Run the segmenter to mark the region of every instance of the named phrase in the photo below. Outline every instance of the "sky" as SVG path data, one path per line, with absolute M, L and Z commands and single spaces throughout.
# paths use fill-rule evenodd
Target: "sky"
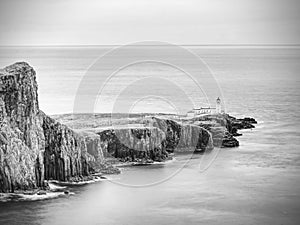
M 296 0 L 53 0 L 49 1 L 33 0 L 0 0 L 0 45 L 117 45 L 149 40 L 160 41 L 183 45 L 289 45 L 300 44 L 300 1 Z

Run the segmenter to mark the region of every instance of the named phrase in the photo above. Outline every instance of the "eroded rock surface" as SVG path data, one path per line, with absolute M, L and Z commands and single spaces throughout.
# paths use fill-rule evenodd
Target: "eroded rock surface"
M 214 115 L 208 115 L 201 117 L 192 119 L 193 123 L 199 126 L 207 129 L 212 134 L 214 146 L 219 147 L 239 147 L 239 141 L 234 136 L 240 136 L 243 134 L 238 133 L 238 130 L 255 128 L 254 124 L 258 122 L 253 118 L 247 117 L 243 119 L 238 119 L 227 114 L 218 114 Z
M 122 128 L 124 129 L 105 130 L 99 133 L 102 144 L 102 149 L 112 156 L 116 158 L 122 159 L 126 161 L 130 161 L 143 160 L 147 162 L 154 161 L 162 161 L 167 160 L 168 154 L 164 145 L 162 144 L 165 138 L 165 135 L 159 129 L 155 128 Z
M 161 119 L 154 117 L 147 119 L 148 127 L 134 128 L 111 129 L 102 131 L 98 133 L 100 136 L 102 144 L 102 149 L 107 152 L 113 157 L 122 159 L 124 161 L 137 161 L 144 160 L 145 162 L 158 161 L 165 161 L 168 157 L 169 153 L 203 151 L 213 148 L 212 137 L 210 133 L 205 129 L 201 127 L 193 125 L 183 125 L 168 119 Z
M 94 127 L 89 127 L 84 131 L 84 126 L 88 126 L 87 119 L 82 119 L 83 116 L 90 117 L 89 115 L 79 115 L 81 132 L 73 130 L 49 117 L 39 109 L 36 76 L 35 71 L 27 63 L 21 62 L 7 67 L 0 71 L 0 192 L 13 192 L 17 190 L 25 190 L 37 188 L 43 188 L 45 184 L 44 180 L 73 181 L 87 180 L 94 173 L 101 171 L 116 172 L 112 168 L 107 166 L 105 157 L 110 156 L 123 161 L 140 161 L 144 162 L 163 161 L 169 158 L 169 153 L 202 151 L 211 150 L 214 146 L 225 147 L 235 147 L 240 144 L 234 136 L 240 135 L 237 131 L 241 129 L 252 129 L 256 121 L 252 118 L 237 119 L 228 115 L 210 115 L 189 120 L 184 123 L 165 118 L 152 117 L 147 114 L 146 124 L 143 119 L 130 119 L 131 123 L 137 123 L 142 126 L 137 128 L 132 127 L 108 129 L 102 129 L 94 133 L 90 131 Z M 106 124 L 98 116 L 96 124 Z M 124 122 L 121 117 L 118 121 L 118 125 L 123 125 Z M 74 120 L 67 116 L 69 125 Z
M 205 128 L 193 125 L 187 124 L 181 124 L 172 120 L 166 119 L 161 119 L 154 117 L 152 119 L 151 125 L 158 128 L 163 131 L 166 135 L 165 142 L 164 144 L 168 152 L 175 152 L 198 151 L 202 151 L 209 150 L 213 148 L 213 142 L 211 133 L 207 130 Z
M 99 152 L 95 151 L 94 145 L 100 146 L 98 137 L 84 136 L 77 133 L 65 126 L 56 122 L 39 110 L 36 76 L 35 71 L 26 63 L 16 63 L 1 70 L 0 75 L 0 192 L 12 192 L 20 189 L 22 190 L 31 189 L 44 186 L 44 179 L 55 179 L 63 181 L 79 177 L 88 176 L 90 172 L 95 170 L 93 165 L 103 163 L 103 158 Z M 96 148 L 101 152 L 101 148 Z
M 0 148 L 0 191 L 13 191 L 16 189 L 25 189 L 32 188 L 43 185 L 44 176 L 43 161 L 43 155 L 45 148 L 45 143 L 42 126 L 42 120 L 39 116 L 39 110 L 35 72 L 27 63 L 17 63 L 7 67 L 0 73 L 0 127 L 2 136 L 7 140 L 2 142 Z

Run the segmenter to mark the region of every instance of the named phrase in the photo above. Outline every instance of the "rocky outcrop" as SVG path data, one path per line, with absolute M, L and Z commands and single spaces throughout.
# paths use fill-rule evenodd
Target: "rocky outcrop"
M 103 151 L 107 152 L 111 156 L 121 159 L 123 161 L 142 161 L 146 162 L 159 161 L 165 161 L 168 157 L 168 153 L 204 151 L 213 148 L 212 139 L 211 134 L 206 129 L 193 125 L 182 125 L 172 120 L 155 118 L 157 117 L 153 117 L 147 121 L 149 126 L 137 128 L 118 128 L 102 131 L 98 133 L 100 136 Z
M 150 121 L 151 126 L 159 128 L 166 136 L 164 144 L 168 152 L 173 152 L 200 151 L 211 150 L 213 147 L 213 142 L 211 133 L 207 130 L 205 128 L 193 125 L 187 124 L 180 124 L 172 120 L 166 119 L 161 119 L 153 117 L 151 123 Z
M 238 119 L 227 114 L 217 114 L 215 115 L 208 115 L 200 117 L 193 119 L 193 123 L 199 126 L 207 129 L 212 134 L 214 146 L 217 147 L 235 147 L 239 146 L 239 141 L 234 136 L 240 136 L 243 134 L 238 133 L 238 130 L 255 128 L 254 124 L 258 122 L 253 118 L 247 117 L 243 119 Z
M 43 120 L 42 127 L 44 132 L 45 140 L 44 167 L 45 180 L 52 180 L 68 181 L 72 179 L 79 179 L 96 171 L 95 165 L 103 163 L 105 162 L 101 153 L 100 138 L 92 135 L 85 135 L 79 134 L 64 125 L 57 122 L 44 114 L 42 116 Z
M 43 185 L 44 178 L 43 161 L 43 155 L 45 148 L 45 142 L 42 127 L 41 128 L 42 120 L 38 115 L 39 111 L 35 72 L 27 63 L 18 63 L 5 68 L 0 74 L 0 103 L 1 107 L 0 116 L 0 127 L 2 136 L 7 140 L 2 142 L 0 148 L 0 191 L 13 191 L 22 188 L 26 189 Z
M 146 162 L 157 161 L 162 161 L 167 160 L 168 154 L 164 145 L 162 144 L 165 138 L 164 134 L 159 129 L 155 128 L 124 128 L 120 129 L 105 130 L 99 133 L 102 145 L 102 149 L 106 152 L 111 156 L 122 159 L 125 161 L 138 161 L 142 160 Z
M 257 124 L 257 121 L 253 118 L 246 117 L 242 119 L 238 119 L 227 114 L 226 113 L 225 118 L 228 125 L 227 126 L 227 127 L 230 133 L 234 136 L 240 136 L 242 135 L 237 132 L 238 130 L 247 129 L 251 129 L 256 127 L 252 124 Z
M 124 161 L 140 161 L 144 162 L 163 161 L 169 158 L 169 153 L 184 152 L 202 152 L 211 149 L 215 146 L 230 147 L 238 146 L 238 141 L 233 137 L 238 135 L 237 130 L 254 128 L 256 121 L 252 118 L 237 119 L 228 115 L 210 115 L 188 121 L 184 124 L 168 119 L 162 119 L 155 117 L 148 117 L 147 125 L 142 123 L 139 128 L 122 128 L 110 129 L 95 133 L 75 131 L 49 117 L 39 109 L 36 76 L 35 71 L 26 63 L 22 62 L 7 67 L 0 71 L 0 192 L 13 192 L 17 190 L 24 190 L 38 188 L 44 188 L 45 184 L 44 180 L 75 181 L 88 179 L 94 173 L 101 171 L 116 172 L 112 167 L 106 167 L 105 156 L 111 156 Z
M 88 175 L 97 169 L 96 165 L 103 163 L 103 157 L 101 153 L 100 142 L 100 137 L 93 135 L 80 135 L 67 127 L 55 121 L 39 110 L 36 76 L 34 69 L 26 63 L 16 63 L 2 70 L 0 74 L 0 192 L 12 192 L 20 189 L 24 190 L 40 187 L 44 187 L 44 179 L 55 179 L 63 181 L 81 178 Z

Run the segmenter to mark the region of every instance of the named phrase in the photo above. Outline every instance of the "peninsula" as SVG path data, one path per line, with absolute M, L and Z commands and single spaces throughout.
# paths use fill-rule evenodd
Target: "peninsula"
M 122 114 L 115 115 L 116 119 L 112 123 L 110 114 L 69 114 L 50 116 L 46 115 L 39 107 L 36 77 L 36 73 L 30 65 L 24 62 L 19 62 L 0 70 L 0 192 L 14 192 L 30 190 L 45 190 L 49 189 L 47 181 L 52 180 L 64 182 L 75 182 L 93 180 L 97 174 L 115 173 L 119 170 L 114 166 L 111 159 L 115 159 L 115 162 L 130 162 L 143 163 L 162 162 L 169 159 L 171 154 L 175 156 L 177 152 L 199 152 L 212 151 L 217 147 L 237 147 L 239 143 L 235 136 L 240 135 L 237 130 L 254 128 L 255 119 L 251 118 L 237 119 L 223 113 L 212 114 L 199 117 L 174 119 L 172 115 L 162 114 L 130 114 L 128 119 L 128 115 Z

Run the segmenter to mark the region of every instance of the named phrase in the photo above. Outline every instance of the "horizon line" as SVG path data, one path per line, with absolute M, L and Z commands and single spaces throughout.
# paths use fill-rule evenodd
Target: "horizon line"
M 189 47 L 245 47 L 258 47 L 262 48 L 266 47 L 268 48 L 272 47 L 276 48 L 295 47 L 300 47 L 300 44 L 169 44 L 171 45 L 163 44 L 148 44 L 150 45 L 144 44 L 74 44 L 70 45 L 64 44 L 50 44 L 48 45 L 0 45 L 1 48 L 10 47 L 25 47 L 23 48 L 30 47 L 112 47 L 131 46 L 157 46 L 166 47 L 174 45 L 176 46 Z

